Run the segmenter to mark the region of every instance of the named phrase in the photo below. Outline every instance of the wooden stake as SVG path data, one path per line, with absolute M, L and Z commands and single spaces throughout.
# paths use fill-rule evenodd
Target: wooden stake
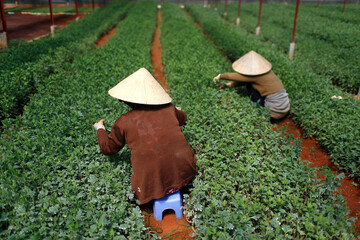
M 3 0 L 0 0 L 0 5 L 1 17 L 3 29 L 4 33 L 5 31 L 5 36 L 4 43 L 2 44 L 7 45 L 3 47 L 7 47 L 9 45 L 9 41 L 7 25 L 6 20 L 4 9 Z
M 258 19 L 258 24 L 256 30 L 256 35 L 259 35 L 260 33 L 260 26 L 261 18 L 262 6 L 263 0 L 260 0 L 259 10 Z
M 344 5 L 342 11 L 343 13 L 345 11 L 346 1 L 347 0 L 344 0 Z
M 289 54 L 289 58 L 292 59 L 294 54 L 295 46 L 295 38 L 296 28 L 298 13 L 299 8 L 300 0 L 297 0 L 296 8 L 295 13 L 293 29 L 292 38 L 292 42 L 290 43 Z
M 227 2 L 229 1 L 225 0 L 225 5 L 224 16 L 228 15 L 227 14 Z
M 79 9 L 78 0 L 75 0 L 76 12 L 76 16 L 77 16 L 76 20 L 78 20 L 79 16 Z
M 236 22 L 236 25 L 239 25 L 240 24 L 240 20 L 241 8 L 241 0 L 237 1 L 239 2 L 238 7 L 238 14 Z

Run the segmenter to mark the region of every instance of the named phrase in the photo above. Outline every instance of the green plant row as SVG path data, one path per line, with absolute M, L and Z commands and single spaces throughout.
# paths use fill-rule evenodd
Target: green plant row
M 351 93 L 357 93 L 360 86 L 360 68 L 358 63 L 360 60 L 360 52 L 357 47 L 357 43 L 360 38 L 360 34 L 357 30 L 358 26 L 352 23 L 346 23 L 316 15 L 316 13 L 306 11 L 302 9 L 303 5 L 300 6 L 295 39 L 296 46 L 295 49 L 295 58 L 307 62 L 309 67 L 319 74 L 323 75 L 330 79 L 334 84 Z M 263 7 L 261 22 L 261 33 L 259 38 L 264 41 L 268 41 L 276 45 L 283 53 L 288 53 L 289 46 L 291 41 L 295 9 L 295 5 L 272 4 L 268 4 Z M 258 4 L 251 4 L 242 6 L 241 21 L 241 26 L 250 32 L 254 34 L 258 19 Z M 228 15 L 227 17 L 230 21 L 235 22 L 238 8 L 236 4 L 230 4 L 228 8 Z M 223 5 L 219 5 L 220 13 L 222 13 Z
M 223 52 L 233 61 L 251 50 L 255 50 L 271 62 L 273 66 L 273 70 L 280 78 L 289 94 L 291 105 L 291 115 L 293 119 L 300 127 L 304 129 L 307 136 L 316 136 L 318 141 L 328 152 L 330 157 L 336 165 L 347 172 L 351 172 L 351 176 L 356 179 L 360 179 L 360 133 L 359 122 L 360 102 L 356 99 L 350 96 L 346 96 L 338 89 L 330 84 L 327 80 L 311 71 L 306 64 L 298 60 L 289 60 L 287 56 L 281 53 L 270 43 L 265 43 L 260 41 L 254 36 L 249 34 L 244 30 L 234 25 L 231 25 L 222 20 L 220 16 L 216 13 L 195 5 L 187 5 L 187 7 L 196 21 L 200 23 L 206 32 Z M 332 95 L 343 96 L 343 99 L 331 99 Z
M 50 12 L 49 7 L 14 7 L 16 8 L 5 9 L 6 14 L 7 13 L 12 12 L 22 12 L 41 13 L 48 13 Z M 53 13 L 76 13 L 76 8 L 74 7 L 53 7 Z M 78 10 L 81 13 L 89 13 L 93 11 L 92 7 L 79 7 Z
M 349 233 L 351 220 L 346 217 L 347 207 L 341 203 L 343 199 L 332 192 L 340 183 L 334 179 L 330 171 L 326 171 L 326 183 L 315 179 L 316 170 L 305 166 L 299 157 L 300 143 L 293 139 L 280 136 L 280 132 L 273 131 L 269 122 L 269 110 L 251 103 L 245 92 L 245 88 L 218 90 L 211 80 L 218 72 L 231 71 L 231 63 L 222 56 L 194 24 L 194 23 L 178 5 L 164 4 L 162 8 L 161 42 L 166 76 L 175 103 L 187 113 L 188 121 L 184 129 L 184 134 L 196 154 L 199 173 L 194 180 L 190 196 L 185 196 L 185 213 L 195 226 L 194 239 L 356 239 Z
M 12 47 L 2 54 L 0 54 L 0 82 L 1 86 L 0 93 L 0 120 L 19 114 L 19 110 L 29 99 L 30 94 L 34 93 L 39 86 L 44 84 L 44 80 L 50 75 L 59 71 L 67 67 L 75 56 L 80 54 L 93 45 L 100 35 L 107 31 L 124 17 L 128 9 L 132 4 L 125 2 L 119 1 L 105 8 L 98 9 L 92 14 L 87 16 L 81 20 L 72 22 L 69 26 L 61 30 L 57 31 L 54 38 L 48 37 L 42 38 L 36 41 L 22 44 L 17 47 Z
M 345 8 L 345 12 L 344 13 L 342 12 L 343 6 L 343 4 L 334 4 L 324 5 L 320 4 L 318 9 L 317 5 L 309 4 L 303 4 L 302 7 L 306 11 L 321 16 L 331 19 L 336 20 L 338 20 L 349 23 L 358 24 L 360 20 L 360 17 L 358 13 L 360 10 L 360 6 L 355 4 L 347 4 Z
M 104 156 L 100 150 L 93 124 L 102 118 L 106 119 L 105 124 L 108 130 L 119 116 L 129 109 L 108 95 L 107 91 L 121 80 L 142 67 L 151 68 L 150 48 L 156 21 L 156 2 L 146 2 L 135 5 L 129 12 L 128 17 L 117 26 L 116 34 L 101 48 L 94 50 L 89 49 L 82 55 L 75 58 L 68 71 L 62 70 L 48 78 L 45 85 L 40 86 L 37 94 L 33 95 L 30 102 L 25 107 L 24 116 L 4 121 L 4 132 L 0 138 L 0 239 L 140 239 L 154 237 L 144 225 L 144 219 L 139 208 L 135 203 L 131 187 L 131 175 L 130 152 L 128 148 L 111 157 Z

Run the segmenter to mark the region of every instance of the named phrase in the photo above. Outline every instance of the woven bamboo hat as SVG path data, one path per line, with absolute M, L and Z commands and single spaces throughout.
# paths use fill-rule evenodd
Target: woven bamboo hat
M 170 97 L 158 82 L 151 74 L 149 71 L 144 68 L 141 68 L 120 82 L 114 87 L 108 91 L 109 95 L 115 98 L 128 102 L 140 104 L 151 105 L 158 105 L 170 103 L 172 100 Z
M 237 72 L 244 75 L 251 75 L 249 76 L 260 75 L 266 73 L 270 71 L 272 67 L 271 63 L 269 62 L 263 57 L 259 54 L 254 51 L 251 51 L 246 54 L 237 60 L 232 64 L 233 69 Z

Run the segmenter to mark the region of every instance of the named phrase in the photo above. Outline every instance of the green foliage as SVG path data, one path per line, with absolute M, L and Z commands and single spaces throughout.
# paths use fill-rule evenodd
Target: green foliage
M 0 239 L 137 239 L 154 238 L 145 227 L 143 217 L 139 208 L 135 203 L 130 183 L 131 177 L 130 150 L 126 148 L 116 155 L 109 158 L 101 153 L 92 124 L 102 118 L 106 119 L 105 124 L 109 130 L 112 123 L 123 113 L 127 111 L 127 107 L 108 95 L 107 90 L 140 67 L 150 68 L 150 48 L 152 36 L 156 21 L 156 3 L 140 3 L 131 9 L 126 19 L 118 25 L 116 33 L 105 46 L 95 50 L 89 48 L 83 55 L 75 57 L 72 65 L 66 70 L 60 70 L 44 80 L 48 84 L 39 86 L 25 110 L 22 118 L 4 120 L 4 131 L 0 140 Z
M 315 179 L 316 170 L 305 165 L 299 157 L 300 145 L 295 139 L 282 137 L 279 132 L 274 132 L 269 123 L 270 114 L 268 109 L 252 103 L 246 95 L 245 88 L 229 89 L 218 91 L 211 80 L 219 73 L 231 70 L 231 63 L 218 52 L 180 7 L 170 4 L 163 4 L 162 11 L 161 39 L 166 76 L 175 103 L 187 113 L 188 121 L 183 132 L 196 154 L 199 173 L 194 180 L 191 197 L 185 196 L 185 213 L 192 221 L 196 229 L 194 234 L 196 239 L 356 239 L 351 234 L 351 220 L 347 220 L 347 208 L 343 203 L 343 198 L 334 194 L 334 190 L 339 186 L 339 176 L 335 177 L 329 169 L 324 170 L 327 177 L 325 183 Z M 185 6 L 200 15 L 200 6 Z M 206 25 L 199 16 L 197 20 Z M 206 19 L 211 20 L 207 14 Z
M 195 5 L 187 5 L 187 7 L 197 22 L 199 22 L 215 43 L 231 60 L 235 60 L 249 51 L 254 50 L 258 52 L 271 62 L 273 66 L 273 70 L 282 80 L 287 91 L 291 102 L 291 115 L 298 125 L 303 128 L 308 136 L 316 136 L 321 145 L 329 152 L 330 157 L 336 165 L 347 172 L 351 172 L 351 176 L 356 179 L 360 179 L 360 129 L 359 124 L 360 102 L 356 99 L 350 96 L 346 96 L 338 89 L 321 76 L 314 73 L 309 69 L 306 63 L 303 63 L 299 60 L 289 60 L 287 55 L 280 53 L 274 45 L 260 41 L 254 36 L 249 34 L 244 30 L 236 26 L 229 24 L 221 19 L 217 13 Z M 343 99 L 331 99 L 332 95 L 343 96 Z
M 331 11 L 332 15 L 326 14 L 318 14 L 322 10 L 306 5 L 300 5 L 297 23 L 295 43 L 296 43 L 295 57 L 297 61 L 307 63 L 307 66 L 317 73 L 322 75 L 331 80 L 334 84 L 351 93 L 357 93 L 360 86 L 360 67 L 358 63 L 360 60 L 360 53 L 357 42 L 360 40 L 360 33 L 358 30 L 358 22 L 344 22 L 334 16 L 335 15 L 341 16 L 346 15 L 359 19 L 358 14 L 349 12 L 354 5 L 349 6 L 348 12 L 344 13 L 340 11 Z M 295 9 L 295 5 L 273 4 L 267 4 L 262 8 L 261 23 L 261 33 L 259 37 L 260 40 L 270 42 L 287 55 L 292 36 Z M 241 7 L 241 21 L 240 26 L 249 32 L 254 34 L 258 19 L 259 4 L 254 4 L 244 5 Z M 228 7 L 228 14 L 226 18 L 233 22 L 237 19 L 238 4 L 230 4 Z M 219 5 L 219 13 L 223 13 L 224 5 Z
M 55 38 L 47 37 L 28 43 L 22 43 L 16 46 L 7 49 L 5 53 L 0 54 L 0 82 L 1 86 L 0 93 L 0 120 L 16 115 L 19 111 L 28 101 L 31 94 L 34 93 L 39 86 L 47 83 L 45 81 L 49 75 L 57 73 L 68 66 L 75 56 L 81 54 L 94 44 L 100 35 L 107 31 L 124 17 L 128 8 L 133 5 L 126 2 L 115 2 L 107 7 L 96 10 L 93 14 L 89 15 L 78 21 L 74 21 L 67 27 L 56 32 Z

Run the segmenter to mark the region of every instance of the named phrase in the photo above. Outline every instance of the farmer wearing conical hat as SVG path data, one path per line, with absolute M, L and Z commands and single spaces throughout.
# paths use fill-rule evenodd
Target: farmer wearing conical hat
M 184 125 L 187 119 L 186 114 L 180 109 L 171 104 L 172 99 L 155 79 L 144 67 L 137 71 L 119 83 L 108 92 L 111 96 L 126 104 L 132 108 L 132 110 L 120 116 L 113 125 L 110 134 L 106 132 L 103 119 L 94 124 L 101 150 L 106 155 L 111 155 L 116 153 L 124 147 L 126 142 L 131 150 L 131 162 L 133 171 L 132 180 L 132 188 L 135 193 L 136 198 L 143 204 L 155 199 L 161 198 L 168 194 L 175 192 L 187 184 L 197 173 L 196 160 L 193 152 L 186 140 L 181 130 L 180 126 Z
M 271 63 L 259 54 L 251 50 L 250 52 L 241 57 L 232 64 L 233 69 L 237 72 L 233 73 L 226 73 L 220 74 L 213 78 L 214 83 L 223 79 L 233 80 L 230 82 L 220 84 L 219 89 L 227 87 L 233 87 L 243 85 L 247 86 L 248 93 L 252 101 L 256 102 L 259 101 L 260 106 L 269 106 L 271 113 L 271 122 L 276 122 L 284 118 L 289 114 L 290 106 L 288 95 L 281 81 L 271 69 L 272 67 Z

